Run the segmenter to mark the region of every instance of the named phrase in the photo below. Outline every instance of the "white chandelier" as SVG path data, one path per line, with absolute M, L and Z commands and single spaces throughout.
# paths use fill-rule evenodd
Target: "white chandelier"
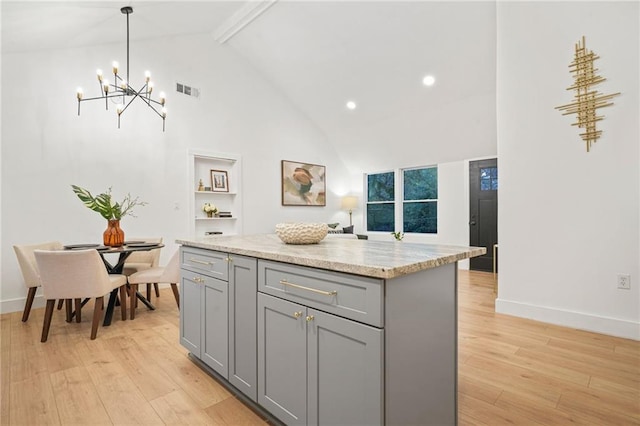
M 140 99 L 150 107 L 163 121 L 163 133 L 165 129 L 165 121 L 167 113 L 165 106 L 166 98 L 164 92 L 160 92 L 158 102 L 150 97 L 153 90 L 153 82 L 150 81 L 151 75 L 149 71 L 145 71 L 145 82 L 139 91 L 129 85 L 129 15 L 133 12 L 133 8 L 129 6 L 125 6 L 120 9 L 122 13 L 127 15 L 127 48 L 126 81 L 118 74 L 119 68 L 118 62 L 113 62 L 112 67 L 114 78 L 114 84 L 110 83 L 103 75 L 102 70 L 97 69 L 97 76 L 100 87 L 101 96 L 90 98 L 83 98 L 83 93 L 82 88 L 77 88 L 78 110 L 78 117 L 80 114 L 80 102 L 99 99 L 104 99 L 106 108 L 108 110 L 109 99 L 113 99 L 117 102 L 116 109 L 118 120 L 118 128 L 120 128 L 120 117 L 122 114 L 136 98 Z

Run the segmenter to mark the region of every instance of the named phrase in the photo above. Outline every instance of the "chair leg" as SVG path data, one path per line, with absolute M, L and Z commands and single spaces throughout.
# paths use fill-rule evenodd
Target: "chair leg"
M 72 322 L 72 308 L 71 299 L 65 299 L 65 304 L 66 318 L 66 322 Z
M 159 288 L 159 287 L 158 283 L 153 283 L 155 291 L 155 294 L 157 298 L 160 297 Z
M 61 310 L 63 306 L 64 300 L 65 299 L 60 299 L 59 301 L 58 299 L 57 310 Z
M 126 300 L 127 294 L 126 289 L 126 285 L 124 285 L 119 288 L 120 297 L 121 313 L 121 318 L 123 321 L 126 320 Z
M 81 321 L 81 314 L 82 302 L 80 298 L 76 298 L 75 300 L 74 298 L 75 306 L 75 313 L 76 323 L 80 323 Z
M 29 287 L 29 288 L 25 305 L 24 312 L 23 310 L 22 322 L 26 322 L 28 320 L 37 289 L 37 287 Z
M 146 286 L 146 298 L 150 303 L 151 295 L 151 283 L 147 283 Z
M 179 310 L 180 308 L 180 298 L 178 289 L 176 283 L 171 283 L 171 286 L 173 293 L 175 299 L 178 307 Z
M 131 294 L 130 307 L 130 320 L 133 320 L 135 317 L 135 313 L 137 297 L 138 284 L 130 284 L 131 289 L 130 294 Z
M 45 314 L 43 323 L 43 327 L 41 339 L 41 342 L 47 342 L 50 327 L 53 311 L 55 307 L 55 299 L 51 299 L 47 300 Z
M 93 316 L 92 326 L 90 339 L 93 340 L 96 338 L 97 332 L 98 327 L 101 319 L 104 308 L 104 297 L 102 296 L 95 299 L 95 304 Z

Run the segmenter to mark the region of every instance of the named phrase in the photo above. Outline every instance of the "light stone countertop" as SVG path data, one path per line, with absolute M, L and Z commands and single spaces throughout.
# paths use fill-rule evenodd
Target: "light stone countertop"
M 299 265 L 371 277 L 388 279 L 478 256 L 486 253 L 485 247 L 468 247 L 388 241 L 360 240 L 343 239 L 327 237 L 317 244 L 305 245 L 295 245 L 285 244 L 274 234 L 257 234 L 241 236 L 216 236 L 193 239 L 177 239 L 176 243 L 186 246 L 212 250 Z

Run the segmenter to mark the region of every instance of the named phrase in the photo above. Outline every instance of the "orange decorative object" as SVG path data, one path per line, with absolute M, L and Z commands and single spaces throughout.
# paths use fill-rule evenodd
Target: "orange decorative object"
M 120 227 L 120 220 L 114 220 L 108 220 L 108 225 L 107 229 L 103 232 L 103 244 L 106 246 L 115 247 L 119 247 L 123 245 L 125 240 L 125 236 L 124 232 Z

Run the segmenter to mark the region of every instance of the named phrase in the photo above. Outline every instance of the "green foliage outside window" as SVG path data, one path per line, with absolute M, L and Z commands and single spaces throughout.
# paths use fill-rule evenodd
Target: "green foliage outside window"
M 387 172 L 375 174 L 367 175 L 367 231 L 394 231 L 395 226 L 394 207 L 395 197 L 394 176 L 394 172 Z

